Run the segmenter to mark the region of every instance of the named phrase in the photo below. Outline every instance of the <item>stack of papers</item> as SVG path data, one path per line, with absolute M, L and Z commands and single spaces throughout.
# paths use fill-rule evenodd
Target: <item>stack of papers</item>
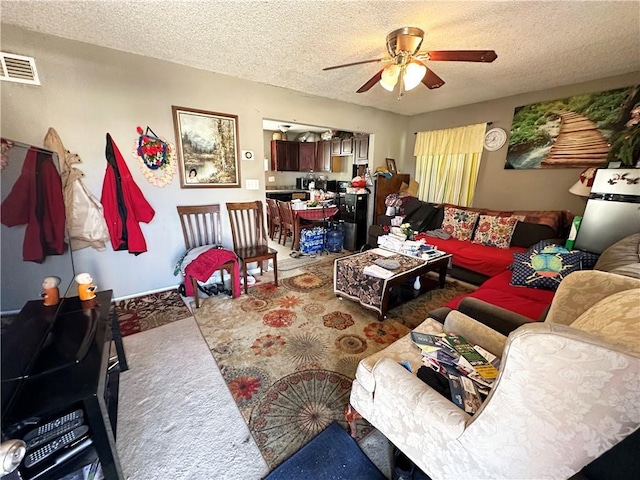
M 393 276 L 394 272 L 391 271 L 374 264 L 367 266 L 363 269 L 363 273 L 367 275 L 383 279 L 387 279 Z

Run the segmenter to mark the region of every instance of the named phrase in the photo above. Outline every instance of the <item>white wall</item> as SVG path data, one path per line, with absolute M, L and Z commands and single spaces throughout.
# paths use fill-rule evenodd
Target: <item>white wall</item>
M 4 82 L 0 85 L 2 104 L 0 133 L 3 137 L 40 146 L 49 127 L 56 128 L 67 149 L 83 158 L 84 183 L 99 198 L 105 170 L 105 134 L 109 132 L 125 158 L 136 182 L 157 213 L 151 224 L 142 224 L 149 251 L 136 257 L 124 251 L 115 252 L 109 247 L 106 251 L 98 252 L 90 248 L 74 252 L 76 271 L 89 271 L 100 288 L 113 289 L 116 298 L 171 287 L 181 282 L 173 273 L 174 262 L 185 249 L 175 205 L 219 203 L 224 207 L 225 202 L 264 199 L 264 169 L 262 159 L 269 155 L 264 149 L 262 118 L 278 118 L 305 124 L 328 125 L 351 131 L 366 131 L 375 135 L 373 165 L 383 165 L 385 157 L 403 158 L 408 119 L 397 115 L 216 74 L 161 61 L 2 25 L 1 39 L 3 51 L 35 57 L 42 86 L 31 86 Z M 241 161 L 241 180 L 258 179 L 261 187 L 255 192 L 242 188 L 226 189 L 181 189 L 177 174 L 171 184 L 163 188 L 154 187 L 145 180 L 131 152 L 137 136 L 136 126 L 149 126 L 160 136 L 175 142 L 171 109 L 172 105 L 238 115 L 239 149 L 254 150 L 256 161 Z M 227 214 L 223 211 L 225 245 L 232 246 Z

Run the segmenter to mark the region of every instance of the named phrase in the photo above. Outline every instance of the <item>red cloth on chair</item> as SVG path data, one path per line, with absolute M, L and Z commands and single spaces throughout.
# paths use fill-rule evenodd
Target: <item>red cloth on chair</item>
M 202 282 L 207 281 L 220 266 L 230 261 L 233 261 L 233 271 L 231 275 L 231 281 L 234 282 L 232 290 L 235 297 L 239 296 L 241 291 L 240 284 L 239 264 L 235 252 L 224 249 L 211 248 L 201 254 L 187 265 L 185 269 L 185 291 L 187 296 L 194 296 L 192 283 L 189 277 L 193 277 Z

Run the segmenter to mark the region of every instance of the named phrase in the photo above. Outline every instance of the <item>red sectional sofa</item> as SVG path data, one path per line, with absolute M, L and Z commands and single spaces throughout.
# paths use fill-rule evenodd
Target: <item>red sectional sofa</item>
M 573 216 L 569 211 L 500 211 L 478 208 L 460 207 L 444 204 L 428 204 L 412 197 L 404 202 L 404 222 L 411 224 L 414 230 L 418 232 L 416 239 L 424 238 L 427 243 L 453 255 L 452 267 L 449 272 L 451 276 L 480 286 L 475 292 L 457 298 L 447 303 L 446 307 L 456 309 L 463 298 L 471 297 L 508 310 L 534 320 L 540 319 L 544 314 L 554 295 L 553 291 L 523 286 L 510 286 L 512 272 L 509 268 L 513 261 L 513 254 L 525 252 L 532 246 L 542 240 L 553 240 L 560 244 L 564 244 Z M 443 239 L 426 234 L 425 232 L 441 229 L 443 220 L 445 207 L 451 207 L 481 214 L 502 217 L 516 216 L 520 221 L 516 225 L 508 248 L 500 248 L 474 243 L 469 240 L 459 240 L 455 238 Z M 380 216 L 377 225 L 372 225 L 369 230 L 369 244 L 373 246 L 377 245 L 377 236 L 384 234 L 388 229 L 392 217 Z

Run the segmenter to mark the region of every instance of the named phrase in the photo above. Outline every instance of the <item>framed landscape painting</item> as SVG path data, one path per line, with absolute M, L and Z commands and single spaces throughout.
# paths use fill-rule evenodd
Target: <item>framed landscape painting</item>
M 182 188 L 231 188 L 240 186 L 240 176 L 238 156 L 238 116 L 181 107 L 172 106 L 180 176 Z
M 610 150 L 621 148 L 628 137 L 628 132 L 635 111 L 640 103 L 640 85 L 589 94 L 574 96 L 552 101 L 532 104 L 516 108 L 511 131 L 505 169 L 572 168 L 605 167 L 618 153 Z

